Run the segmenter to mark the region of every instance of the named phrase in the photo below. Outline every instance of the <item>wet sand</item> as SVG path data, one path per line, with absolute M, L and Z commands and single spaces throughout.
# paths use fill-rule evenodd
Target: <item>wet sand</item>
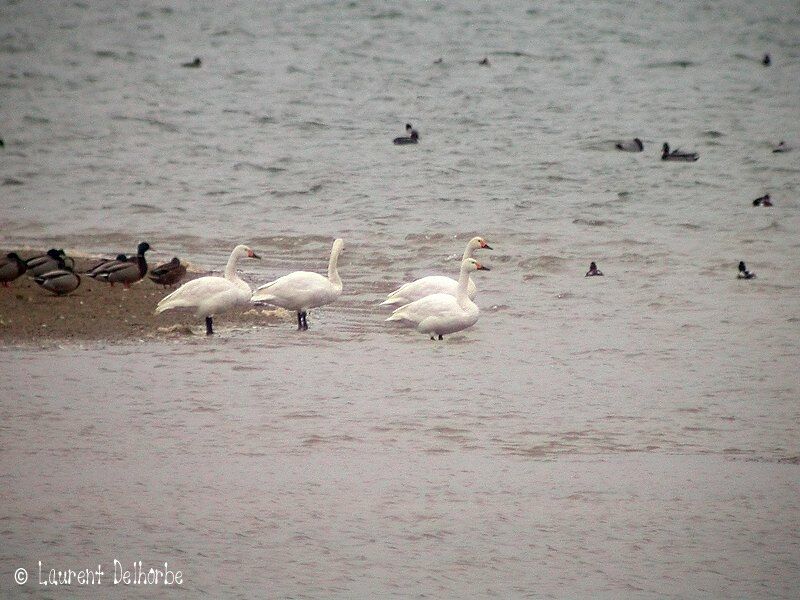
M 68 341 L 96 341 L 117 342 L 153 338 L 205 335 L 204 322 L 187 310 L 171 310 L 157 315 L 154 310 L 158 302 L 178 287 L 166 288 L 153 282 L 146 277 L 126 290 L 120 283 L 113 286 L 82 275 L 79 288 L 69 295 L 57 296 L 39 287 L 26 273 L 5 287 L 0 287 L 0 340 L 5 344 L 28 345 L 48 345 Z M 255 308 L 225 313 L 215 319 L 215 332 L 232 327 L 252 327 L 278 321 L 290 321 L 293 317 L 282 309 Z M 75 271 L 80 274 L 98 262 L 98 258 L 75 258 Z M 181 283 L 209 274 L 208 272 L 189 272 Z M 43 251 L 20 254 L 24 258 L 44 253 Z M 3 256 L 10 250 L 2 250 Z

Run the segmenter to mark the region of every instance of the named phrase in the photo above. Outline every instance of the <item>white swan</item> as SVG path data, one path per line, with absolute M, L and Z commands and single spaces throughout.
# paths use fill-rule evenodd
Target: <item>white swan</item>
M 444 293 L 455 296 L 457 291 L 458 283 L 455 279 L 444 276 L 427 276 L 409 283 L 405 284 L 388 295 L 386 300 L 380 304 L 397 306 L 407 304 L 432 294 L 439 293 Z M 482 237 L 474 237 L 467 244 L 462 259 L 471 258 L 476 249 L 493 249 Z M 473 281 L 469 277 L 467 292 L 470 299 L 474 299 L 477 290 Z
M 327 278 L 317 273 L 302 271 L 297 271 L 281 277 L 276 280 L 258 287 L 252 297 L 252 301 L 274 305 L 297 312 L 298 324 L 298 330 L 307 330 L 307 310 L 334 302 L 341 294 L 343 285 L 337 270 L 338 259 L 343 247 L 343 239 L 336 239 L 333 244 L 329 262 Z
M 410 303 L 395 310 L 386 321 L 400 321 L 409 326 L 414 327 L 422 333 L 430 334 L 432 340 L 436 334 L 439 340 L 443 340 L 443 335 L 453 333 L 470 327 L 476 323 L 480 312 L 478 306 L 471 301 L 467 292 L 470 270 L 491 270 L 470 257 L 462 261 L 461 270 L 455 297 L 446 293 L 436 293 Z
M 248 284 L 238 277 L 237 270 L 237 265 L 240 258 L 261 258 L 245 245 L 238 245 L 233 251 L 230 256 L 225 269 L 224 277 L 208 276 L 192 280 L 184 284 L 176 290 L 162 299 L 158 304 L 155 312 L 160 313 L 167 310 L 178 308 L 194 308 L 196 317 L 205 317 L 207 335 L 213 334 L 213 316 L 227 311 L 238 306 L 248 306 L 252 291 Z

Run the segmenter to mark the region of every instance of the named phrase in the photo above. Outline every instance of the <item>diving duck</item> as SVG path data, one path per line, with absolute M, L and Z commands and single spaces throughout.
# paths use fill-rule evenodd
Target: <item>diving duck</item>
M 693 162 L 697 161 L 700 156 L 696 153 L 692 153 L 682 152 L 677 149 L 672 150 L 671 153 L 668 143 L 664 143 L 662 149 L 662 160 Z
M 631 140 L 627 140 L 620 142 L 616 143 L 615 146 L 618 150 L 630 152 L 641 152 L 643 149 L 643 144 L 640 138 L 634 138 Z
M 151 248 L 147 242 L 142 242 L 138 245 L 136 256 L 130 258 L 125 262 L 119 262 L 115 265 L 111 265 L 95 277 L 98 279 L 108 282 L 113 286 L 114 283 L 122 283 L 125 289 L 129 289 L 130 285 L 142 279 L 147 272 L 147 265 L 144 254 Z
M 176 256 L 170 262 L 162 264 L 151 270 L 148 276 L 152 281 L 165 287 L 175 285 L 183 278 L 186 273 L 186 268 Z
M 597 267 L 596 262 L 592 261 L 589 266 L 589 270 L 586 274 L 585 277 L 594 276 L 603 276 L 603 273 Z
M 753 206 L 773 207 L 769 193 L 763 196 L 758 198 L 752 201 Z
M 3 287 L 8 287 L 9 282 L 13 281 L 26 272 L 27 268 L 27 264 L 14 252 L 12 252 L 7 254 L 5 259 L 0 260 L 0 281 Z
M 394 138 L 393 143 L 396 145 L 413 144 L 417 144 L 419 138 L 418 133 L 409 122 L 405 125 L 408 136 L 403 136 Z
M 57 268 L 35 277 L 34 280 L 39 286 L 57 295 L 65 295 L 73 291 L 79 287 L 80 283 L 80 276 L 74 273 L 73 269 L 65 264 L 64 259 L 60 259 L 57 264 Z
M 738 279 L 751 279 L 756 278 L 756 273 L 748 271 L 744 262 L 745 261 L 740 261 L 738 268 L 739 272 L 737 276 Z

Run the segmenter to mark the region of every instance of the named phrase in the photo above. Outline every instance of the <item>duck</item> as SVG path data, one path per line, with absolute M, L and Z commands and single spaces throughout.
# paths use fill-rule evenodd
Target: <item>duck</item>
M 485 57 L 481 60 L 480 60 L 478 64 L 482 66 L 490 66 L 490 63 L 488 57 Z
M 643 143 L 638 137 L 631 140 L 627 140 L 620 142 L 616 143 L 615 146 L 618 150 L 629 152 L 639 152 L 643 151 Z
M 765 194 L 764 196 L 757 198 L 752 202 L 753 206 L 773 207 L 773 205 L 769 194 Z
M 765 54 L 761 61 L 764 66 L 770 66 L 771 64 L 771 58 L 769 54 Z
M 195 316 L 205 318 L 206 335 L 213 335 L 213 317 L 238 307 L 249 306 L 252 291 L 249 285 L 237 275 L 238 261 L 243 258 L 261 259 L 248 245 L 240 244 L 234 248 L 227 262 L 223 276 L 205 276 L 187 282 L 158 302 L 154 313 L 158 314 L 168 310 L 183 308 L 194 309 Z
M 748 271 L 744 262 L 745 261 L 740 261 L 738 268 L 739 272 L 737 276 L 738 279 L 751 279 L 756 278 L 756 273 Z
M 662 147 L 662 160 L 680 161 L 689 162 L 694 162 L 698 160 L 699 156 L 697 153 L 688 153 L 675 149 L 670 152 L 669 144 L 665 142 Z
M 442 341 L 444 335 L 453 333 L 472 327 L 478 320 L 480 311 L 477 305 L 468 297 L 467 290 L 470 272 L 476 270 L 491 270 L 471 257 L 462 260 L 457 292 L 455 296 L 444 293 L 434 293 L 398 308 L 385 321 L 397 321 L 406 326 L 415 328 L 421 333 L 428 334 L 432 340 L 437 338 Z
M 5 259 L 0 260 L 0 281 L 3 287 L 9 287 L 9 283 L 13 281 L 25 273 L 28 267 L 26 262 L 20 258 L 16 252 L 11 252 L 7 254 Z
M 405 284 L 388 295 L 386 300 L 380 304 L 386 306 L 401 306 L 435 293 L 445 293 L 455 296 L 458 288 L 458 281 L 450 277 L 444 276 L 427 276 Z M 483 237 L 477 236 L 469 240 L 463 253 L 462 260 L 472 257 L 475 251 L 479 249 L 493 250 Z M 474 282 L 469 277 L 467 291 L 469 299 L 474 299 L 477 292 Z
M 74 272 L 72 267 L 66 265 L 65 261 L 62 257 L 57 264 L 57 268 L 35 277 L 34 280 L 39 286 L 59 296 L 68 294 L 72 292 L 80 286 L 81 280 L 80 276 Z
M 174 257 L 171 261 L 158 266 L 150 271 L 149 278 L 154 282 L 166 286 L 172 286 L 179 282 L 186 274 L 186 266 L 182 264 L 178 258 Z
M 594 276 L 603 276 L 603 272 L 598 269 L 595 261 L 592 261 L 589 266 L 589 270 L 586 274 L 585 277 Z
M 328 276 L 325 277 L 317 273 L 304 271 L 297 271 L 281 277 L 257 288 L 252 297 L 253 302 L 278 306 L 297 313 L 298 331 L 308 330 L 307 317 L 308 310 L 329 304 L 335 301 L 341 294 L 343 287 L 341 279 L 338 273 L 338 260 L 344 245 L 343 241 L 340 237 L 334 241 L 331 251 L 328 268 Z
M 25 261 L 27 266 L 27 275 L 33 277 L 58 268 L 58 261 L 62 259 L 67 260 L 66 256 L 63 249 L 59 249 L 51 248 L 47 253 L 30 258 Z M 68 261 L 73 261 L 70 257 Z
M 90 277 L 95 278 L 99 275 L 112 267 L 116 266 L 119 263 L 124 263 L 128 262 L 128 257 L 124 254 L 119 254 L 113 259 L 108 259 L 106 258 L 102 259 L 84 272 L 84 274 Z
M 112 264 L 104 267 L 94 278 L 110 283 L 113 288 L 113 283 L 122 283 L 125 289 L 129 289 L 131 284 L 135 283 L 142 279 L 147 272 L 147 264 L 145 258 L 145 253 L 150 249 L 150 245 L 146 242 L 142 242 L 138 245 L 136 255 L 127 259 L 126 261 L 116 261 L 116 264 Z
M 403 137 L 404 136 L 394 138 L 393 142 L 395 145 L 412 144 L 417 144 L 419 139 L 418 132 L 414 129 L 410 123 L 406 123 L 406 131 L 409 136 Z
M 182 67 L 187 68 L 200 68 L 202 64 L 200 57 L 195 57 L 192 61 L 184 63 L 181 64 Z
M 785 141 L 781 140 L 775 147 L 774 145 L 772 152 L 775 153 L 784 153 L 793 150 L 793 146 Z

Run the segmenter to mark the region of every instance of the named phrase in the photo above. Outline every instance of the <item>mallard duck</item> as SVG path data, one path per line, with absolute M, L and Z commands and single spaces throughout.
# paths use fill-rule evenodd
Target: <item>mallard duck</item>
M 35 277 L 34 280 L 39 286 L 57 295 L 64 295 L 73 291 L 79 287 L 80 283 L 80 276 L 74 273 L 71 267 L 67 266 L 62 258 L 57 265 L 58 268 Z
M 128 257 L 124 254 L 119 254 L 113 259 L 109 259 L 105 258 L 88 269 L 85 274 L 90 277 L 95 278 L 107 269 L 120 263 L 124 263 L 128 261 Z
M 67 257 L 63 249 L 59 249 L 51 248 L 46 254 L 33 257 L 25 261 L 27 265 L 27 272 L 29 276 L 33 277 L 58 268 L 58 261 L 63 259 L 70 268 L 74 268 L 74 262 L 72 258 Z
M 176 284 L 183 278 L 186 273 L 186 268 L 176 256 L 169 262 L 158 266 L 150 271 L 148 277 L 154 282 L 166 286 L 171 286 Z
M 700 156 L 696 153 L 688 153 L 675 149 L 670 152 L 670 148 L 667 142 L 662 145 L 662 160 L 676 161 L 693 162 L 697 161 Z
M 14 280 L 27 271 L 27 263 L 21 259 L 14 251 L 6 255 L 6 258 L 0 261 L 0 281 L 3 287 L 8 287 L 9 282 Z
M 585 277 L 594 276 L 603 276 L 603 273 L 597 267 L 596 262 L 592 261 L 589 266 L 589 270 L 586 274 Z
M 124 262 L 119 262 L 104 269 L 95 278 L 108 282 L 113 286 L 114 283 L 122 283 L 125 289 L 129 289 L 130 285 L 142 279 L 147 272 L 147 265 L 144 254 L 151 248 L 147 242 L 143 242 L 138 245 L 136 256 L 130 258 Z
M 634 138 L 631 140 L 627 140 L 620 142 L 616 143 L 615 146 L 618 150 L 630 152 L 641 152 L 643 149 L 643 145 L 642 141 L 638 138 Z

